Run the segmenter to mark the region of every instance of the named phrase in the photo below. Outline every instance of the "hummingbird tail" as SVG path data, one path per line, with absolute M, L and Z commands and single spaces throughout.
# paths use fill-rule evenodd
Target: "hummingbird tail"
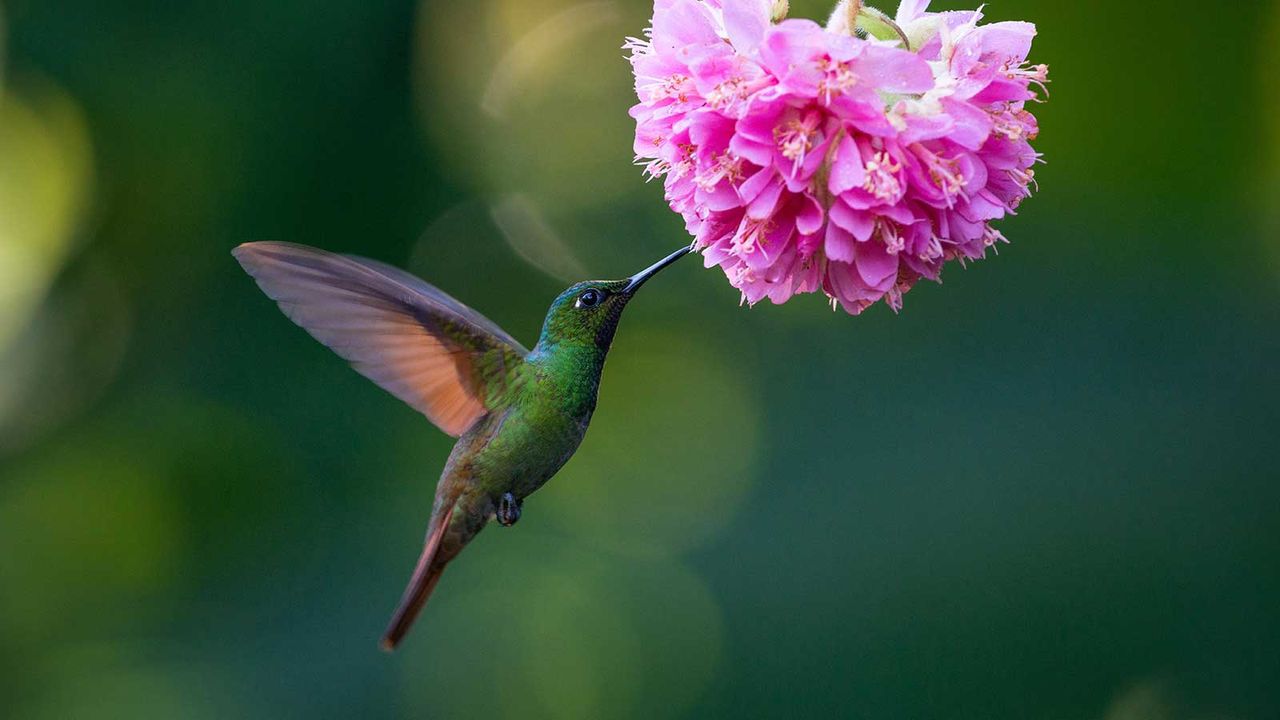
M 409 630 L 435 587 L 445 567 L 445 563 L 437 563 L 436 559 L 444 533 L 448 527 L 453 513 L 451 506 L 442 516 L 428 537 L 409 583 L 380 643 L 382 649 L 388 652 L 393 651 Z

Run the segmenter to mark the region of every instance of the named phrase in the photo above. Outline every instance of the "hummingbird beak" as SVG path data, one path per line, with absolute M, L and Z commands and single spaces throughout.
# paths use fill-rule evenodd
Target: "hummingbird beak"
M 676 251 L 644 270 L 630 277 L 628 283 L 622 291 L 623 294 L 632 295 L 650 278 L 691 251 L 691 246 L 686 246 Z

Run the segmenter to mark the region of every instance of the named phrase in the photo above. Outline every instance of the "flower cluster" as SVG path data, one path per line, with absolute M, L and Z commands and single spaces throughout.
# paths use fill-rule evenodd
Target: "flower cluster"
M 896 310 L 904 292 L 922 277 L 937 280 L 944 261 L 982 258 L 989 246 L 1006 240 L 990 223 L 1014 211 L 1034 183 L 1036 120 L 1025 108 L 1047 81 L 1047 66 L 1025 63 L 1036 28 L 1031 23 L 1007 22 L 979 25 L 980 11 L 927 13 L 928 0 L 903 0 L 894 20 L 900 39 L 864 38 L 798 18 L 772 22 L 770 0 L 656 0 L 651 29 L 627 43 L 640 101 L 630 112 L 637 122 L 634 152 L 650 177 L 664 177 L 666 201 L 682 216 L 708 266 L 719 265 L 746 302 L 784 302 L 794 294 L 821 291 L 852 315 L 883 298 Z

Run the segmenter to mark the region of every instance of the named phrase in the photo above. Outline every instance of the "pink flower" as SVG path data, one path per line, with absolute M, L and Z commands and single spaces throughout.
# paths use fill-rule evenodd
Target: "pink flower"
M 980 24 L 981 12 L 927 12 L 928 0 L 903 0 L 894 20 L 910 43 L 860 38 L 828 30 L 808 20 L 771 21 L 772 0 L 655 0 L 653 20 L 645 39 L 628 40 L 639 101 L 630 112 L 637 122 L 635 154 L 649 176 L 663 178 L 666 200 L 683 218 L 708 267 L 718 265 L 750 305 L 764 298 L 781 304 L 797 293 L 821 292 L 853 315 L 881 299 L 897 310 L 903 294 L 922 278 L 937 280 L 944 262 L 982 258 L 990 246 L 1007 240 L 990 224 L 1013 212 L 1034 186 L 1036 120 L 1026 108 L 1047 83 L 1047 66 L 1025 63 L 1036 28 L 1027 22 Z

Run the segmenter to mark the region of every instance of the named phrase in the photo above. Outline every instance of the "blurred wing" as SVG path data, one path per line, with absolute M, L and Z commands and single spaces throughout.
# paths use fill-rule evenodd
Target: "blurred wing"
M 379 261 L 352 255 L 342 256 L 383 275 L 428 298 L 446 306 L 462 318 L 508 345 L 519 350 L 522 356 L 528 353 L 519 342 L 490 320 L 478 312 L 411 273 Z
M 434 287 L 405 272 L 374 261 L 339 255 L 293 243 L 259 242 L 239 245 L 232 254 L 289 318 L 349 362 L 359 372 L 416 409 L 449 435 L 459 436 L 490 409 L 485 400 L 500 397 L 528 351 L 488 319 Z

